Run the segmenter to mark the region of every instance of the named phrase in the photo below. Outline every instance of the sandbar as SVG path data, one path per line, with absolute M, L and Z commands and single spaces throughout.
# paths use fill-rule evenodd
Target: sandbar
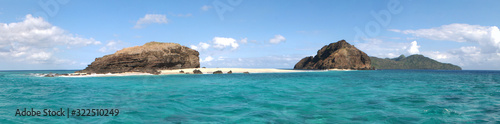
M 233 73 L 250 73 L 248 74 L 257 73 L 283 73 L 304 72 L 311 72 L 332 71 L 342 71 L 346 69 L 339 69 L 317 70 L 303 70 L 283 69 L 261 68 L 185 68 L 183 69 L 159 70 L 161 72 L 157 75 L 162 75 L 183 74 L 194 74 L 193 70 L 199 70 L 204 74 L 212 74 L 216 71 L 220 71 L 224 74 L 228 74 L 229 70 Z M 73 73 L 62 75 L 55 75 L 58 77 L 98 77 L 119 76 L 123 76 L 144 75 L 152 75 L 154 74 L 139 72 L 125 72 L 123 73 L 115 73 L 99 74 L 91 73 L 93 74 L 79 73 Z M 182 71 L 183 73 L 180 72 Z

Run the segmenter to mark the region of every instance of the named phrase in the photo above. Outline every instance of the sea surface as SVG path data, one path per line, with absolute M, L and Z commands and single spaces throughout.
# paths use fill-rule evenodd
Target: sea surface
M 70 73 L 74 71 L 0 71 L 0 123 L 159 123 L 405 123 L 500 123 L 500 71 L 443 71 L 421 70 L 373 70 L 371 71 L 336 71 L 318 72 L 231 74 L 214 75 L 210 74 L 200 75 L 157 75 L 135 76 L 105 77 L 38 77 L 36 73 Z M 24 109 L 40 111 L 44 109 L 58 110 L 91 109 L 118 109 L 120 113 L 116 116 L 22 116 L 15 116 L 17 109 Z

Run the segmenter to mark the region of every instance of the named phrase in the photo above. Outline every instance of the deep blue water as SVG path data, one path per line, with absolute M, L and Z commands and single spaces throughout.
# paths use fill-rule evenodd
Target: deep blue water
M 30 73 L 70 73 L 74 71 L 6 71 L 0 72 L 0 123 L 37 123 L 41 122 L 52 123 L 171 123 L 325 123 L 481 123 L 485 122 L 494 123 L 500 123 L 500 71 L 439 71 L 417 70 L 376 70 L 374 71 L 343 71 L 284 73 L 248 74 L 200 75 L 161 75 L 139 76 L 105 77 L 37 77 Z M 37 117 L 15 116 L 16 110 L 24 108 L 39 110 L 48 109 L 75 109 L 79 108 L 92 109 L 120 109 L 119 116 L 95 117 Z

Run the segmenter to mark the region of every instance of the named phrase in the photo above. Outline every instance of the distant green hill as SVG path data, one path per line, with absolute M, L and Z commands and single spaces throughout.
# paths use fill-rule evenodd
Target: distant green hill
M 406 57 L 404 55 L 398 56 L 400 57 L 390 59 L 388 58 L 383 59 L 381 58 L 374 57 L 370 57 L 372 67 L 375 67 L 375 69 L 417 69 L 436 70 L 461 70 L 461 67 L 452 64 L 446 63 L 441 63 L 437 61 L 422 55 L 413 55 Z

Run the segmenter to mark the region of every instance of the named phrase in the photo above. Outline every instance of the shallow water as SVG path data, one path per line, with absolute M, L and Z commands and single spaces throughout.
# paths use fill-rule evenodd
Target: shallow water
M 103 77 L 37 77 L 32 73 L 69 73 L 74 71 L 6 71 L 0 72 L 0 123 L 34 123 L 38 122 L 73 123 L 77 122 L 86 123 L 126 122 L 139 123 L 200 123 L 204 122 L 213 123 L 365 123 L 478 123 L 486 122 L 500 123 L 500 71 L 437 71 L 415 70 L 377 70 L 375 71 L 339 71 L 317 72 L 282 73 L 205 75 L 162 75 Z M 15 116 L 16 110 L 25 108 L 38 110 L 49 109 L 75 109 L 79 108 L 92 109 L 108 108 L 120 110 L 120 114 L 116 116 L 83 117 L 79 116 L 62 117 L 30 116 Z

